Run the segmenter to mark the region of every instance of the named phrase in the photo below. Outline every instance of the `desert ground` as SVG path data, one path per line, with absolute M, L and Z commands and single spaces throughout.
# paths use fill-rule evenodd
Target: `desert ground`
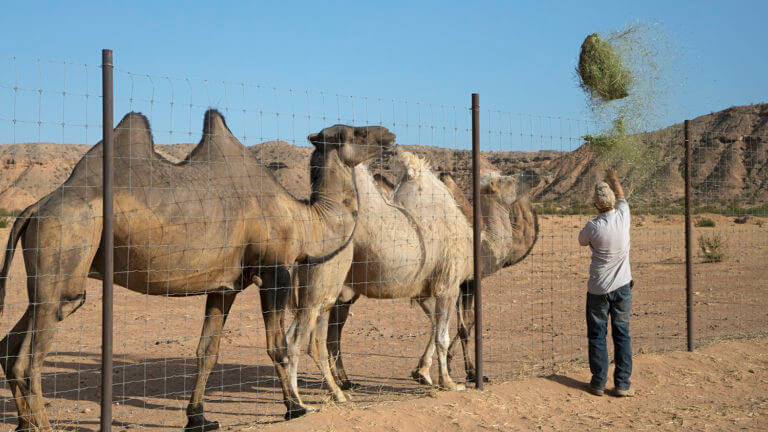
M 531 256 L 522 263 L 483 279 L 485 374 L 492 379 L 486 390 L 449 394 L 422 387 L 408 377 L 427 341 L 428 321 L 420 310 L 407 300 L 381 301 L 362 299 L 353 307 L 343 341 L 347 372 L 362 387 L 351 392 L 353 403 L 335 406 L 322 388 L 319 373 L 307 355 L 301 359 L 300 385 L 306 402 L 322 407 L 321 412 L 285 424 L 280 389 L 265 347 L 258 292 L 252 288 L 240 294 L 227 322 L 219 362 L 208 383 L 206 412 L 226 430 L 245 430 L 264 427 L 291 430 L 531 430 L 585 430 L 597 427 L 712 430 L 761 429 L 768 407 L 768 342 L 762 337 L 768 329 L 768 220 L 753 217 L 745 224 L 735 224 L 733 218 L 706 214 L 717 223 L 714 228 L 695 228 L 695 235 L 718 233 L 724 237 L 728 253 L 723 263 L 695 262 L 694 304 L 697 353 L 680 352 L 685 348 L 685 278 L 682 216 L 634 216 L 632 235 L 633 294 L 632 335 L 637 360 L 633 378 L 638 395 L 634 399 L 596 398 L 584 393 L 582 383 L 588 378 L 583 308 L 589 250 L 577 246 L 576 235 L 590 216 L 541 216 L 541 236 Z M 202 323 L 203 297 L 171 298 L 145 296 L 117 287 L 115 291 L 115 430 L 168 430 L 185 426 L 184 409 L 193 385 L 196 363 L 194 354 Z M 59 324 L 54 352 L 46 359 L 43 381 L 50 416 L 60 430 L 98 430 L 101 281 L 89 280 L 87 303 L 76 313 Z M 19 252 L 14 259 L 4 313 L 0 321 L 4 334 L 18 320 L 27 304 L 23 258 Z M 1 430 L 12 430 L 16 423 L 14 406 L 7 384 L 3 382 Z M 452 373 L 456 380 L 465 380 L 457 350 Z M 5 244 L 8 228 L 0 230 L 0 243 Z

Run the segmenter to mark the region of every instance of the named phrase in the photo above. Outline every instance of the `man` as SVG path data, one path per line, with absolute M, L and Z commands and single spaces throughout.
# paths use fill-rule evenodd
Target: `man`
M 632 352 L 629 331 L 629 323 L 632 300 L 631 289 L 633 284 L 629 262 L 630 242 L 630 210 L 615 170 L 609 169 L 606 173 L 606 182 L 600 182 L 595 186 L 593 203 L 599 214 L 582 229 L 579 235 L 579 243 L 583 246 L 589 245 L 592 251 L 586 307 L 586 313 L 589 348 L 589 361 L 592 378 L 590 384 L 590 393 L 601 397 L 605 390 L 609 363 L 606 345 L 607 321 L 611 317 L 611 332 L 614 344 L 614 356 L 615 368 L 614 375 L 615 395 L 621 397 L 633 396 L 630 390 L 630 377 L 632 370 Z

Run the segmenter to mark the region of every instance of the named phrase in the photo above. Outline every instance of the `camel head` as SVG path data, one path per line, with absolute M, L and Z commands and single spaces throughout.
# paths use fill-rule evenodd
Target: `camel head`
M 366 160 L 384 151 L 391 150 L 394 146 L 396 136 L 386 128 L 378 126 L 357 127 L 337 124 L 322 130 L 318 133 L 308 135 L 308 139 L 319 152 L 326 154 L 337 152 L 341 161 L 349 167 L 353 167 Z
M 524 169 L 512 175 L 503 175 L 492 172 L 484 175 L 481 179 L 481 195 L 488 196 L 495 199 L 508 208 L 518 199 L 536 194 L 540 192 L 552 182 L 551 176 L 531 169 Z
M 497 201 L 506 208 L 510 208 L 517 199 L 528 191 L 528 186 L 524 179 L 520 174 L 508 176 L 493 172 L 484 175 L 481 179 L 480 190 L 481 194 L 486 200 Z
M 533 196 L 542 193 L 548 186 L 554 182 L 554 175 L 547 171 L 546 170 L 525 168 L 517 174 L 525 185 L 526 194 Z

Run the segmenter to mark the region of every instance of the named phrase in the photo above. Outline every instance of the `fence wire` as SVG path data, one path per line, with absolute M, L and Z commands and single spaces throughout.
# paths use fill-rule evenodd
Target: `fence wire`
M 452 106 L 208 80 L 134 73 L 115 67 L 115 254 L 113 426 L 157 430 L 219 423 L 230 428 L 277 421 L 332 401 L 374 402 L 423 395 L 432 384 L 449 388 L 464 385 L 473 376 L 471 210 L 472 170 L 469 98 Z M 100 399 L 101 295 L 99 278 L 101 202 L 101 89 L 99 66 L 5 57 L 0 82 L 0 155 L 4 166 L 0 196 L 3 241 L 16 228 L 21 235 L 5 284 L 2 405 L 4 426 L 50 421 L 58 428 L 97 429 Z M 592 121 L 487 110 L 481 111 L 481 176 L 484 372 L 491 379 L 556 373 L 564 362 L 586 360 L 584 309 L 589 250 L 578 246 L 577 233 L 592 216 L 587 195 L 603 168 L 584 145 L 583 137 L 600 129 Z M 694 182 L 698 236 L 720 242 L 723 260 L 698 259 L 695 265 L 696 342 L 764 332 L 768 321 L 765 310 L 766 215 L 764 185 L 733 182 L 746 169 L 746 178 L 765 178 L 765 139 L 703 130 L 694 135 Z M 635 352 L 680 349 L 685 346 L 685 252 L 681 177 L 682 129 L 647 139 L 671 149 L 666 160 L 677 184 L 654 183 L 654 194 L 629 196 L 633 216 L 631 261 L 635 280 L 632 333 Z M 451 379 L 440 374 L 440 352 L 450 341 Z M 22 386 L 41 372 L 41 397 Z M 14 394 L 34 403 L 18 417 Z M 448 333 L 433 332 L 432 321 Z
M 694 121 L 692 125 L 692 162 L 693 210 L 695 340 L 700 344 L 727 337 L 760 335 L 765 333 L 768 322 L 768 294 L 765 270 L 768 259 L 768 226 L 764 226 L 768 212 L 765 179 L 768 156 L 767 138 L 759 124 L 747 124 L 725 121 L 712 131 L 709 123 L 698 124 Z

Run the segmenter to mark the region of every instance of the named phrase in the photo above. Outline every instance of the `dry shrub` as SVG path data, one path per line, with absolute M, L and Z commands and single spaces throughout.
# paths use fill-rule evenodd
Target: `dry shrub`
M 697 227 L 715 227 L 716 225 L 715 221 L 709 218 L 703 218 L 699 220 L 698 220 L 695 225 Z
M 726 255 L 726 247 L 721 235 L 719 233 L 706 236 L 701 234 L 698 238 L 698 243 L 701 250 L 701 255 L 705 262 L 720 262 L 724 260 Z

